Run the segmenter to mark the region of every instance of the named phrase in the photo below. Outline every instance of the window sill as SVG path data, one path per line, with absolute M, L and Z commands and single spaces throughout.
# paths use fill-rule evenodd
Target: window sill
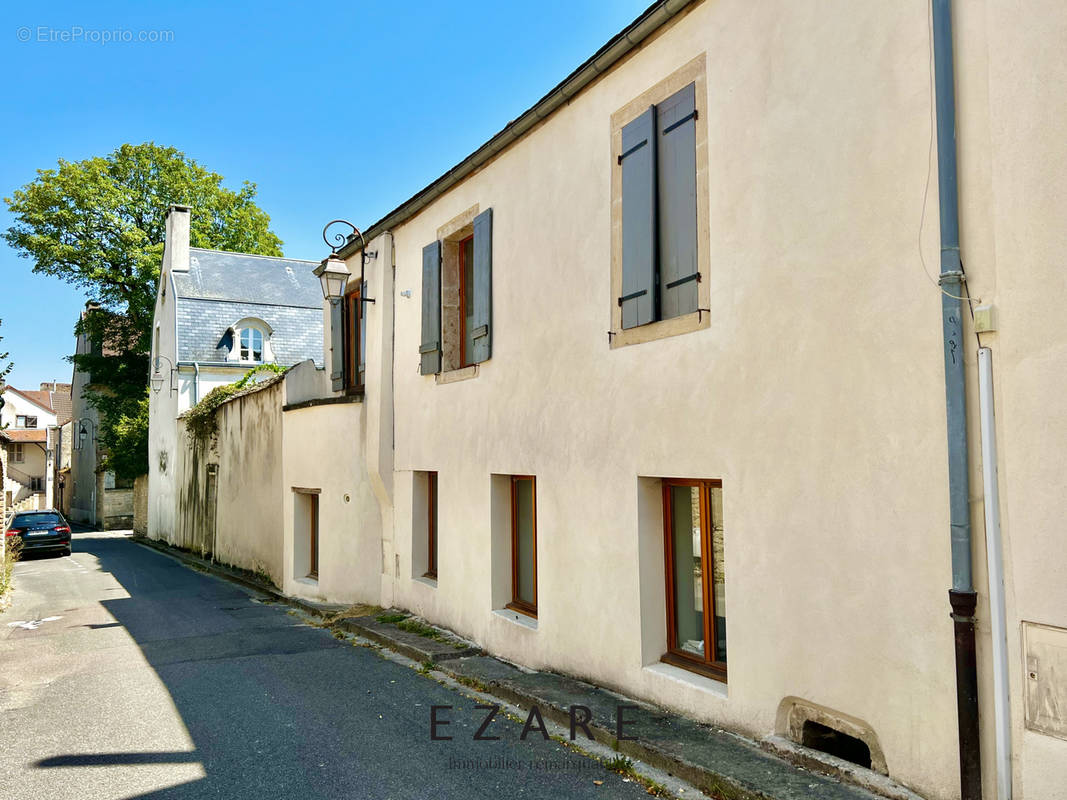
M 689 314 L 655 322 L 627 329 L 618 328 L 610 338 L 610 348 L 614 349 L 661 339 L 692 332 L 710 327 L 710 313 L 706 311 L 696 311 Z
M 435 376 L 436 384 L 441 385 L 449 384 L 471 379 L 477 377 L 479 373 L 479 365 L 475 364 L 464 368 L 438 373 Z
M 414 578 L 414 582 L 420 583 L 434 589 L 438 588 L 438 582 L 437 578 L 426 575 L 422 575 Z
M 663 662 L 657 662 L 643 668 L 645 672 L 694 688 L 702 690 L 728 700 L 728 687 L 725 681 L 719 680 L 694 671 Z
M 519 612 L 506 608 L 501 609 L 494 609 L 492 613 L 496 616 L 501 618 L 511 623 L 532 631 L 538 631 L 538 620 L 524 613 Z
M 318 587 L 319 583 L 317 577 L 307 576 L 300 578 L 295 578 L 294 581 L 300 584 L 316 587 Z

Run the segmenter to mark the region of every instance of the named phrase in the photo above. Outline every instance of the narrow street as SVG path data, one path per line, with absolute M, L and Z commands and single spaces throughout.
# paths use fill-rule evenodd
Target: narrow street
M 367 649 L 336 639 L 280 606 L 261 603 L 236 586 L 188 568 L 114 533 L 76 534 L 72 558 L 31 558 L 16 565 L 14 594 L 7 610 L 0 614 L 0 799 L 97 800 L 107 798 L 638 798 L 647 796 L 642 787 L 535 733 L 520 742 L 521 725 L 499 716 L 486 733 L 502 737 L 499 741 L 472 741 L 485 713 L 474 710 L 474 701 Z M 430 741 L 430 706 L 452 705 L 449 741 Z M 526 767 L 456 768 L 462 760 L 525 762 Z M 555 770 L 528 766 L 542 759 L 553 763 Z

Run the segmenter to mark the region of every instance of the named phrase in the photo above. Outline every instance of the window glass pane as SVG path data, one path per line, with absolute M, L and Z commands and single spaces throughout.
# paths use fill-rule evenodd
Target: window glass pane
M 705 658 L 703 593 L 700 508 L 700 487 L 680 486 L 670 486 L 670 507 L 674 581 L 675 648 L 701 658 Z
M 462 243 L 463 252 L 462 256 L 464 273 L 463 282 L 465 296 L 463 302 L 464 306 L 463 311 L 465 322 L 465 340 L 464 345 L 465 361 L 464 366 L 469 363 L 473 353 L 474 303 L 474 239 L 470 237 Z
M 431 523 L 432 527 L 431 550 L 431 562 L 433 574 L 436 574 L 438 566 L 438 530 L 437 473 L 429 473 L 429 491 Z
M 262 360 L 262 352 L 263 336 L 262 332 L 257 329 L 252 329 L 252 358 L 254 361 L 258 361 Z
M 714 630 L 717 661 L 726 662 L 726 610 L 724 556 L 724 534 L 722 510 L 722 488 L 712 486 L 709 490 L 710 496 L 712 527 L 711 535 L 712 559 L 712 582 L 714 609 Z
M 240 356 L 241 360 L 246 360 L 249 358 L 250 340 L 250 329 L 242 329 L 240 332 Z
M 516 480 L 515 493 L 515 509 L 517 574 L 518 572 L 517 599 L 530 604 L 535 605 L 535 560 L 536 556 L 534 542 L 534 481 L 529 479 Z

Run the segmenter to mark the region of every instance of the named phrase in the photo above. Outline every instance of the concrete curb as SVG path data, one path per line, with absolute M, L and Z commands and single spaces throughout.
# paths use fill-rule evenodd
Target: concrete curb
M 885 777 L 835 759 L 805 758 L 796 745 L 784 746 L 782 742 L 759 743 L 569 677 L 545 672 L 525 671 L 493 657 L 450 632 L 433 626 L 440 640 L 405 631 L 374 616 L 344 617 L 329 624 L 332 629 L 355 634 L 418 662 L 428 664 L 453 679 L 527 711 L 535 705 L 548 718 L 564 727 L 570 724 L 570 705 L 584 705 L 594 712 L 589 726 L 597 742 L 677 777 L 719 800 L 852 800 L 919 800 L 923 799 Z M 286 596 L 275 587 L 242 572 L 204 559 L 159 541 L 133 535 L 132 540 L 193 567 L 237 583 L 273 600 L 322 619 L 335 614 L 348 606 L 319 604 Z M 615 729 L 604 724 L 621 704 L 632 705 L 644 726 L 643 736 L 620 740 Z

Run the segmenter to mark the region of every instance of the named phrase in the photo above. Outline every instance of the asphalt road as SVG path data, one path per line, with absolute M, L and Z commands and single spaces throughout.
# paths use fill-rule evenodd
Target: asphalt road
M 643 788 L 536 734 L 520 742 L 520 725 L 499 716 L 486 733 L 502 737 L 499 741 L 472 741 L 483 716 L 472 700 L 367 649 L 338 640 L 277 605 L 260 603 L 241 588 L 191 569 L 118 535 L 100 533 L 76 535 L 72 558 L 36 558 L 16 564 L 13 602 L 0 616 L 0 798 L 47 800 L 114 798 L 419 798 L 646 798 Z M 430 705 L 451 705 L 451 741 L 430 741 Z

